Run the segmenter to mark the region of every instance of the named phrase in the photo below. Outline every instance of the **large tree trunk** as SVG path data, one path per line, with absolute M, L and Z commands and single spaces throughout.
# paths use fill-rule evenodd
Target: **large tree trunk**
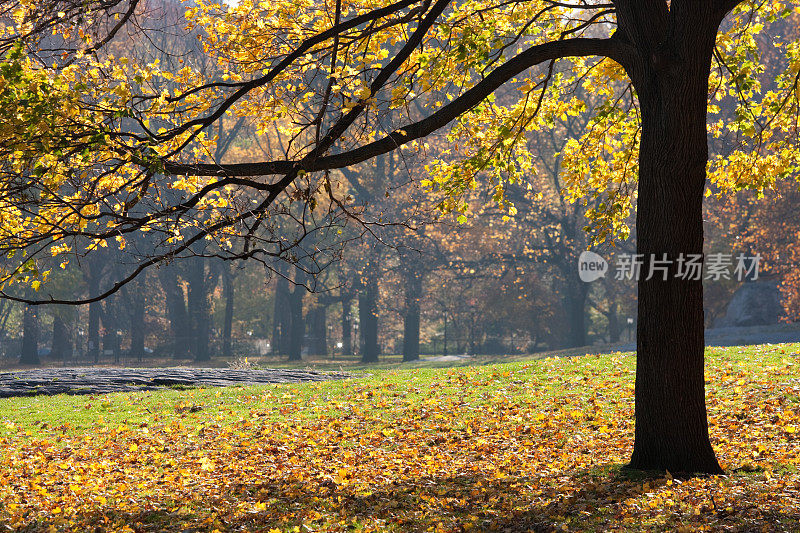
M 642 52 L 642 74 L 635 77 L 642 115 L 637 221 L 637 250 L 645 259 L 638 286 L 637 360 L 635 397 L 635 441 L 630 466 L 637 469 L 690 473 L 721 473 L 709 440 L 704 387 L 704 333 L 702 280 L 677 280 L 675 265 L 680 254 L 702 254 L 703 248 L 702 203 L 708 156 L 706 129 L 707 85 L 716 28 L 709 15 L 682 3 L 676 10 L 693 9 L 696 13 L 674 13 L 674 27 L 659 48 Z M 660 260 L 665 253 L 673 263 L 673 269 L 665 282 L 660 274 L 646 281 L 651 253 Z
M 403 349 L 403 361 L 414 361 L 419 360 L 420 352 L 420 299 L 422 295 L 423 276 L 419 272 L 408 271 L 406 278 L 405 302 Z
M 39 365 L 40 361 L 38 353 L 39 325 L 38 312 L 38 306 L 26 305 L 24 310 L 23 321 L 23 336 L 20 359 L 20 364 L 27 365 Z
M 378 362 L 379 351 L 378 342 L 378 325 L 377 302 L 378 291 L 376 278 L 368 279 L 364 288 L 359 295 L 359 316 L 362 345 L 362 362 L 367 363 Z

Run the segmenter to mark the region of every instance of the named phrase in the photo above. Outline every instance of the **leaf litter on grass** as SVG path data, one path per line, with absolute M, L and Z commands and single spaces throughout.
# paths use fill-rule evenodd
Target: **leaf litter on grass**
M 708 350 L 707 391 L 711 439 L 727 475 L 680 480 L 666 474 L 636 476 L 621 469 L 632 451 L 634 357 L 620 354 L 452 369 L 377 372 L 369 378 L 328 385 L 315 384 L 245 388 L 237 391 L 150 393 L 95 401 L 88 412 L 111 417 L 117 403 L 151 401 L 138 420 L 93 422 L 90 429 L 77 430 L 58 419 L 25 426 L 5 415 L 0 468 L 0 527 L 30 531 L 270 531 L 655 531 L 796 531 L 800 518 L 800 390 L 798 357 L 787 347 Z

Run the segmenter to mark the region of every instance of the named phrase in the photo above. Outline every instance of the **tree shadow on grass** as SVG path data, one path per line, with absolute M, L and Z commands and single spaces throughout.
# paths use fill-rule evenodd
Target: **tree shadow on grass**
M 514 532 L 535 531 L 605 531 L 610 529 L 641 531 L 672 531 L 680 528 L 734 531 L 791 531 L 800 521 L 800 509 L 753 505 L 761 494 L 749 485 L 743 493 L 738 486 L 737 500 L 731 508 L 725 503 L 693 506 L 698 495 L 688 492 L 682 505 L 669 504 L 679 483 L 662 476 L 627 471 L 619 465 L 604 465 L 549 480 L 545 477 L 530 478 L 513 476 L 497 479 L 468 475 L 444 478 L 424 477 L 363 487 L 337 483 L 329 479 L 293 479 L 238 485 L 217 496 L 189 501 L 153 502 L 136 513 L 107 507 L 73 517 L 78 531 L 102 531 L 125 525 L 136 531 L 268 531 L 273 528 L 290 531 L 297 525 L 300 531 L 350 531 L 354 530 L 401 531 L 491 531 Z M 27 531 L 46 531 L 53 521 L 29 523 Z

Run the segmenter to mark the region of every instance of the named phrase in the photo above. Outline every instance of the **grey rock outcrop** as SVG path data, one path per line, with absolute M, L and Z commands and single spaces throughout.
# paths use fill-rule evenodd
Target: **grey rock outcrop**
M 765 280 L 761 281 L 746 282 L 735 292 L 732 299 L 727 308 L 725 315 L 715 322 L 714 327 L 743 327 L 778 324 L 779 317 L 783 314 L 783 309 L 780 303 L 778 285 L 776 281 Z

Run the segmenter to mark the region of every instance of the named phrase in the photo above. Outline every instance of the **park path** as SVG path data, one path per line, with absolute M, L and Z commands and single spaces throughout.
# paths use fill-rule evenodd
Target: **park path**
M 66 394 L 95 394 L 155 390 L 167 387 L 217 387 L 241 385 L 284 383 L 296 383 L 337 379 L 346 379 L 349 375 L 339 372 L 322 372 L 310 370 L 280 369 L 240 369 L 175 367 L 171 368 L 55 368 L 37 369 L 0 373 L 0 398 L 24 396 Z

